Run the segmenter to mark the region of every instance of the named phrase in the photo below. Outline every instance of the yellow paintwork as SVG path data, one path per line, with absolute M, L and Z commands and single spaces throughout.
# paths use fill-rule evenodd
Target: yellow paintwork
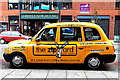
M 19 52 L 25 55 L 26 59 L 28 63 L 84 63 L 85 58 L 90 54 L 95 53 L 97 53 L 101 55 L 112 54 L 114 54 L 114 49 L 112 44 L 108 39 L 104 33 L 100 26 L 97 25 L 92 23 L 82 22 L 66 22 L 62 23 L 56 23 L 48 25 L 44 27 L 35 35 L 31 41 L 27 40 L 18 40 L 10 42 L 6 48 L 4 49 L 4 53 L 11 54 L 14 52 Z M 61 58 L 57 58 L 56 56 L 57 50 L 55 43 L 56 41 L 59 44 L 63 44 L 66 42 L 64 41 L 60 41 L 60 27 L 81 27 L 82 41 L 69 41 L 68 43 L 72 45 L 66 45 L 64 49 L 62 50 L 62 54 Z M 36 41 L 36 39 L 38 35 L 43 29 L 48 28 L 54 28 L 52 27 L 57 27 L 56 38 L 55 42 L 51 41 Z M 85 41 L 83 27 L 89 27 L 96 28 L 100 34 L 101 38 L 101 40 L 89 41 Z M 50 52 L 50 48 L 54 48 L 56 52 Z M 109 50 L 106 50 L 106 47 L 109 47 Z M 84 48 L 82 49 L 77 49 L 79 48 Z

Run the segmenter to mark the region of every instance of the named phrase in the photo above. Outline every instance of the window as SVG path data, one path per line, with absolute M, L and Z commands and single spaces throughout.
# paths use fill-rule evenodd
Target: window
M 84 27 L 85 39 L 86 41 L 90 41 L 99 40 L 101 39 L 99 32 L 98 33 L 97 29 L 88 27 Z
M 17 32 L 12 32 L 12 36 L 20 36 L 21 34 Z
M 50 10 L 50 5 L 49 2 L 50 4 L 49 0 L 44 0 L 46 1 L 42 0 L 24 0 L 26 1 L 22 2 L 22 9 L 25 10 Z
M 44 30 L 43 30 L 40 34 L 38 38 L 40 38 L 40 41 L 55 41 L 56 36 L 56 32 L 57 28 L 48 28 Z
M 39 2 L 34 2 L 34 5 L 33 10 L 40 10 L 40 6 Z
M 22 4 L 22 9 L 25 10 L 32 10 L 31 7 L 31 3 L 29 2 L 24 2 L 26 3 Z
M 10 32 L 3 32 L 0 34 L 7 36 L 8 36 L 12 33 Z
M 116 4 L 116 9 L 120 9 L 120 1 L 117 1 Z
M 23 0 L 20 4 L 21 7 L 19 7 L 23 10 L 32 10 L 32 0 Z
M 71 28 L 67 27 L 65 28 L 66 27 L 60 29 L 60 41 L 82 41 L 81 32 L 81 31 L 79 27 Z
M 61 15 L 61 21 L 64 22 L 72 22 L 72 15 Z
M 9 20 L 10 31 L 20 31 L 19 22 L 19 16 L 8 16 Z
M 41 9 L 44 10 L 50 10 L 50 7 L 49 0 L 47 0 L 41 3 Z
M 9 9 L 18 9 L 18 2 L 20 1 L 16 0 L 9 0 L 8 6 L 9 4 Z
M 53 2 L 52 9 L 53 10 L 58 10 L 59 9 L 58 6 L 58 2 Z
M 72 9 L 72 2 L 65 2 L 67 3 L 62 3 L 62 5 L 61 9 Z

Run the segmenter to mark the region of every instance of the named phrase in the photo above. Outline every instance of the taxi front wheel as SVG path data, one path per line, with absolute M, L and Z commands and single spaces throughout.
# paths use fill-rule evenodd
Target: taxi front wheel
M 11 67 L 16 68 L 21 68 L 25 67 L 26 63 L 26 62 L 25 58 L 21 55 L 13 55 L 10 61 Z
M 101 59 L 99 58 L 101 57 L 95 56 L 90 56 L 92 57 L 88 57 L 85 62 L 85 64 L 88 68 L 92 69 L 96 69 L 100 68 L 100 67 L 102 63 Z

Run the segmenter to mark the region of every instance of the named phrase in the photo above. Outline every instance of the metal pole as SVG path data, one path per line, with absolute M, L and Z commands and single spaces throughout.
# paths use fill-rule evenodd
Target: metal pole
M 20 5 L 20 11 L 19 22 L 19 28 L 21 33 L 21 1 L 19 5 Z
M 59 10 L 59 22 L 61 22 L 61 5 L 60 0 L 58 0 L 59 2 L 58 6 Z

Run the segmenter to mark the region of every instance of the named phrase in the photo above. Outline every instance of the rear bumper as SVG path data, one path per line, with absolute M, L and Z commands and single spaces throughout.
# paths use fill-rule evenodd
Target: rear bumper
M 109 55 L 102 55 L 102 58 L 103 62 L 108 63 L 114 62 L 116 57 L 116 55 L 115 54 L 111 54 Z
M 3 56 L 6 62 L 9 62 L 10 60 L 10 56 L 12 55 L 4 53 Z

